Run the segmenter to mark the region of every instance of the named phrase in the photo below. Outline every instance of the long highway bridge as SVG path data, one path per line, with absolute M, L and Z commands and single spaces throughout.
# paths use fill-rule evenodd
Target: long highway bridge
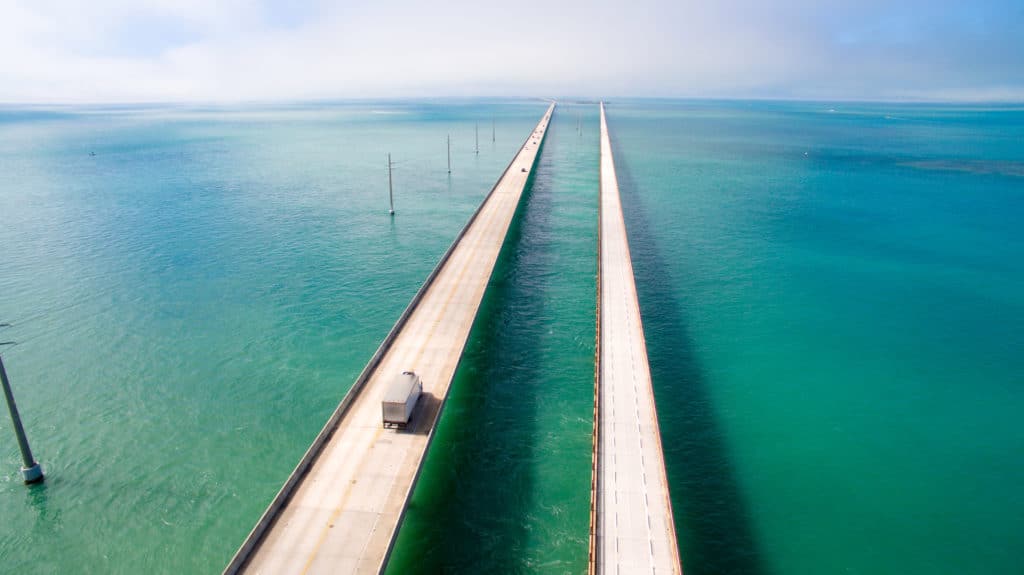
M 603 102 L 601 108 L 598 268 L 598 306 L 595 401 L 595 428 L 591 531 L 591 569 L 600 574 L 677 573 L 681 570 L 641 316 Z
M 535 167 L 555 107 L 552 103 L 499 179 L 416 294 L 226 568 L 225 573 L 305 574 L 379 573 L 384 570 L 470 332 L 512 220 Z M 678 573 L 680 568 L 638 304 L 602 104 L 598 334 L 590 571 L 601 573 Z M 423 391 L 408 427 L 388 430 L 382 424 L 381 403 L 396 375 L 412 370 L 422 379 Z

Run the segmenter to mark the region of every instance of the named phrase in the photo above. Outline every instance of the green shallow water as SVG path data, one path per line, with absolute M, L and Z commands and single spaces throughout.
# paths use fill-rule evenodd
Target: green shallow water
M 559 105 L 549 128 L 535 174 L 517 213 L 451 389 L 448 400 L 397 542 L 387 573 L 585 572 L 588 551 L 595 321 L 598 158 L 596 108 Z
M 1024 404 L 1024 237 L 1018 224 L 1024 209 L 1024 111 L 1012 108 L 865 105 L 801 103 L 621 102 L 608 109 L 633 254 L 681 547 L 687 573 L 1019 573 L 1024 512 L 1021 410 Z
M 1024 402 L 1024 235 L 1018 229 L 1024 206 L 1024 112 L 1011 108 L 722 102 L 618 101 L 608 111 L 651 362 L 683 563 L 688 574 L 1011 573 L 1020 571 L 1024 431 L 1018 421 Z M 0 108 L 0 324 L 0 339 L 20 342 L 2 350 L 34 450 L 49 474 L 42 487 L 21 486 L 13 434 L 0 428 L 0 570 L 25 573 L 212 573 L 222 569 L 406 304 L 544 111 L 543 102 L 450 102 L 325 104 L 250 108 L 182 107 Z M 585 572 L 587 547 L 596 255 L 597 107 L 560 106 L 476 323 L 398 540 L 389 572 Z M 385 158 L 394 155 L 397 217 L 387 217 Z M 453 134 L 453 174 L 447 175 L 444 139 Z M 480 125 L 480 154 L 473 153 L 476 124 Z
M 545 110 L 544 103 L 486 103 L 383 103 L 261 109 L 121 108 L 44 110 L 0 109 L 0 247 L 0 319 L 15 324 L 1 335 L 20 344 L 2 350 L 32 445 L 49 476 L 44 485 L 27 489 L 20 484 L 14 434 L 0 433 L 0 553 L 4 571 L 31 573 L 220 572 L 409 300 Z M 396 219 L 388 218 L 385 152 L 395 159 Z M 453 174 L 446 174 L 445 136 L 453 138 Z M 474 124 L 481 126 L 480 154 L 474 154 Z M 490 142 L 492 117 L 497 138 Z

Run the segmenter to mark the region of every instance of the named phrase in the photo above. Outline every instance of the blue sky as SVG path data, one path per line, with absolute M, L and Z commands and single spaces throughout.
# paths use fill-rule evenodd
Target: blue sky
M 435 96 L 620 96 L 979 101 L 1024 101 L 1024 1 L 911 1 L 781 0 L 774 2 L 663 0 L 604 1 L 554 0 L 412 2 L 229 0 L 215 2 L 196 0 L 0 0 L 0 102 L 216 101 Z

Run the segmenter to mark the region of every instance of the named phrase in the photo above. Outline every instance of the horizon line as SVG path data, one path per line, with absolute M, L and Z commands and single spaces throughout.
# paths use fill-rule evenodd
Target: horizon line
M 220 106 L 283 105 L 310 104 L 412 102 L 439 101 L 530 101 L 596 105 L 601 102 L 636 101 L 745 102 L 788 102 L 842 104 L 918 104 L 1013 107 L 1024 106 L 1024 97 L 1017 99 L 989 99 L 905 97 L 849 98 L 761 96 L 681 96 L 623 95 L 611 97 L 573 96 L 554 97 L 546 96 L 513 96 L 421 95 L 415 96 L 307 97 L 283 98 L 198 99 L 76 100 L 65 99 L 43 100 L 0 100 L 0 107 L 95 107 Z

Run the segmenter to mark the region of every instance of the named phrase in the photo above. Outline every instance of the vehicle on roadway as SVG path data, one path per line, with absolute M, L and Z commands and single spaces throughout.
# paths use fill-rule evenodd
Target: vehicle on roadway
M 386 428 L 390 427 L 405 428 L 409 422 L 422 391 L 422 380 L 414 371 L 404 371 L 393 380 L 383 399 L 382 406 L 383 426 Z

